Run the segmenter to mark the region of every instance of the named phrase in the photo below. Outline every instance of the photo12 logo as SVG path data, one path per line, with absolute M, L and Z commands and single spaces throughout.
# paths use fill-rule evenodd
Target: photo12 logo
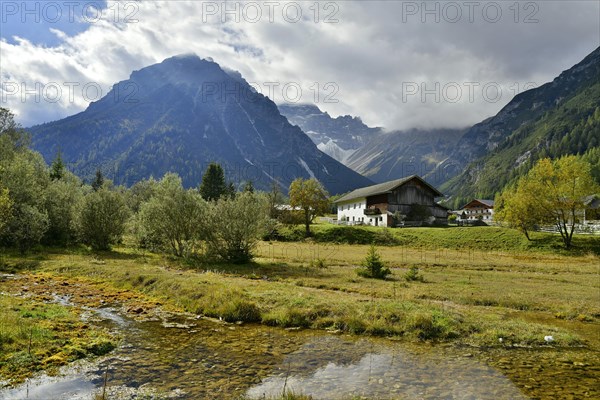
M 497 23 L 504 19 L 512 21 L 514 23 L 539 23 L 538 15 L 540 7 L 538 2 L 528 1 L 504 1 L 500 2 L 490 1 L 483 2 L 475 1 L 466 1 L 462 2 L 450 1 L 423 1 L 419 2 L 405 1 L 402 4 L 401 19 L 403 23 L 415 22 L 424 23 L 456 23 L 463 22 L 474 23 L 482 21 L 488 23 Z
M 39 82 L 27 82 L 5 81 L 0 83 L 0 101 L 3 103 L 14 102 L 29 103 L 27 102 L 40 103 L 75 103 L 79 101 L 83 101 L 88 103 L 98 101 L 104 97 L 103 86 L 96 82 L 49 82 L 45 83 Z M 111 89 L 113 101 L 121 103 L 137 103 L 138 86 L 132 82 L 126 82 L 113 85 Z
M 407 103 L 413 101 L 424 103 L 462 103 L 466 102 L 471 103 L 482 101 L 489 103 L 496 103 L 502 100 L 504 96 L 510 93 L 511 98 L 520 93 L 537 87 L 538 85 L 533 82 L 527 82 L 523 84 L 515 82 L 507 86 L 504 86 L 496 82 L 449 82 L 445 83 L 437 82 L 402 82 L 401 86 L 402 94 L 402 102 Z
M 8 23 L 9 21 L 25 23 L 57 23 L 61 21 L 71 23 L 81 22 L 90 23 L 96 23 L 102 20 L 117 23 L 137 23 L 138 19 L 136 17 L 139 11 L 139 2 L 135 1 L 117 1 L 109 2 L 105 5 L 103 1 L 88 1 L 84 2 L 72 1 L 57 2 L 55 1 L 0 1 L 0 19 L 1 23 Z
M 327 82 L 323 83 L 317 82 L 302 83 L 290 81 L 291 82 L 266 81 L 268 82 L 249 82 L 249 86 L 237 82 L 233 83 L 215 82 L 203 82 L 201 89 L 203 102 L 220 102 L 224 103 L 231 100 L 253 102 L 259 99 L 256 94 L 261 94 L 267 97 L 276 103 L 293 103 L 306 102 L 310 101 L 314 103 L 338 103 L 339 85 L 334 82 Z
M 241 23 L 239 22 L 253 23 L 264 22 L 273 23 L 282 21 L 288 23 L 297 23 L 302 21 L 318 23 L 327 23 L 331 24 L 340 23 L 338 18 L 340 7 L 338 3 L 330 1 L 324 2 L 312 1 L 314 2 L 276 1 L 264 1 L 260 2 L 252 1 L 203 1 L 201 4 L 201 23 L 219 22 L 223 23 L 228 22 Z

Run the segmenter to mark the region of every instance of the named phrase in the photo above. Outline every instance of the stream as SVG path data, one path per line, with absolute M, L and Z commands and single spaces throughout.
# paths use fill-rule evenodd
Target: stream
M 554 398 L 594 398 L 598 391 L 598 373 L 597 352 L 593 364 L 572 361 L 589 359 L 585 349 L 571 350 L 561 356 L 570 358 L 567 364 L 553 351 L 511 350 L 496 354 L 476 349 L 460 348 L 450 345 L 428 345 L 311 331 L 297 331 L 253 325 L 227 324 L 178 315 L 164 315 L 153 320 L 135 321 L 113 307 L 88 310 L 85 316 L 92 322 L 119 332 L 123 339 L 119 347 L 107 356 L 91 361 L 80 362 L 62 369 L 57 376 L 40 375 L 17 387 L 0 389 L 0 400 L 35 399 L 45 400 L 90 399 L 102 391 L 106 377 L 106 399 L 234 399 L 243 396 L 254 399 L 278 395 L 285 389 L 323 399 L 508 399 L 546 398 L 549 393 Z M 540 367 L 540 363 L 561 366 L 559 375 Z M 542 380 L 531 379 L 541 375 Z

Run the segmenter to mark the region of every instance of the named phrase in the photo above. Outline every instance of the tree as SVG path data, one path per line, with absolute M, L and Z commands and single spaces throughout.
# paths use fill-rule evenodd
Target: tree
M 550 216 L 544 213 L 536 204 L 535 198 L 525 191 L 524 185 L 518 185 L 515 187 L 508 187 L 497 197 L 495 202 L 496 212 L 494 216 L 495 220 L 506 224 L 510 227 L 520 230 L 528 240 L 531 240 L 529 232 L 535 229 L 536 226 L 542 223 L 552 223 Z
M 239 263 L 249 262 L 253 257 L 253 252 L 260 237 L 267 230 L 268 220 L 268 208 L 266 199 L 262 196 L 246 192 L 242 192 L 233 199 L 223 198 L 210 205 L 210 214 L 206 236 L 209 255 L 216 256 L 228 262 Z
M 55 158 L 52 163 L 50 169 L 50 179 L 54 181 L 54 180 L 58 180 L 63 178 L 65 174 L 65 167 L 60 150 L 56 154 Z
M 150 200 L 155 194 L 158 183 L 155 179 L 151 177 L 152 178 L 143 180 L 137 182 L 127 190 L 126 195 L 126 201 L 129 208 L 133 213 L 138 213 L 142 205 Z
M 40 155 L 15 143 L 21 140 L 22 136 L 16 134 L 12 136 L 4 132 L 0 134 L 0 152 L 5 158 L 0 158 L 0 181 L 3 187 L 7 189 L 12 204 L 11 211 L 4 223 L 1 240 L 7 245 L 16 247 L 23 253 L 39 242 L 48 228 L 48 216 L 44 206 L 45 192 L 50 180 L 47 171 L 47 166 Z
M 104 183 L 104 177 L 102 172 L 100 168 L 99 167 L 96 171 L 94 180 L 91 184 L 91 186 L 94 191 L 98 191 L 99 190 L 103 187 Z
M 14 155 L 28 150 L 28 146 L 30 142 L 30 135 L 22 129 L 22 128 L 14 119 L 14 114 L 8 109 L 0 107 L 0 161 L 9 161 Z
M 369 278 L 381 279 L 385 279 L 392 272 L 385 265 L 376 249 L 375 245 L 371 245 L 368 252 L 366 257 L 362 264 L 363 269 L 357 269 L 357 275 Z
M 5 189 L 0 189 L 0 233 L 2 233 L 4 227 L 6 226 L 11 215 L 13 203 L 10 197 L 9 198 L 9 193 L 8 189 L 4 188 Z
M 253 184 L 251 180 L 248 180 L 244 185 L 243 191 L 245 192 L 254 193 L 254 188 Z
M 300 207 L 304 213 L 305 233 L 307 237 L 311 234 L 310 229 L 310 225 L 317 215 L 323 215 L 329 208 L 328 193 L 319 182 L 313 178 L 306 180 L 297 177 L 291 184 L 289 189 L 290 203 L 291 208 Z
M 180 177 L 175 174 L 167 174 L 156 184 L 152 198 L 140 206 L 139 219 L 143 233 L 142 239 L 148 239 L 168 248 L 175 256 L 182 257 L 193 252 L 195 243 L 202 238 L 202 233 L 207 217 L 207 205 L 197 192 L 184 189 Z
M 222 196 L 228 194 L 228 191 L 231 191 L 231 187 L 226 184 L 223 168 L 217 163 L 212 162 L 208 167 L 202 178 L 202 181 L 199 190 L 200 194 L 205 201 L 216 201 Z
M 575 227 L 585 208 L 584 200 L 587 195 L 596 193 L 599 189 L 592 177 L 590 164 L 586 162 L 577 156 L 566 156 L 556 160 L 542 159 L 523 177 L 518 181 L 516 189 L 512 195 L 508 193 L 502 200 L 500 215 L 500 219 L 518 226 L 525 232 L 535 223 L 553 223 L 559 232 L 566 248 L 570 248 Z
M 233 182 L 229 182 L 226 186 L 226 188 L 225 192 L 222 197 L 225 197 L 231 199 L 235 198 L 237 192 L 235 186 Z
M 16 245 L 20 252 L 23 254 L 34 246 L 38 244 L 47 230 L 49 223 L 47 213 L 29 204 L 24 204 L 15 208 L 13 215 L 13 221 L 17 223 L 9 228 L 10 232 L 10 239 L 12 244 Z
M 285 200 L 280 188 L 280 184 L 274 179 L 271 184 L 271 190 L 267 194 L 267 199 L 269 210 L 269 217 L 275 220 L 278 216 L 278 211 L 276 206 L 283 203 Z
M 129 212 L 127 208 L 122 194 L 103 186 L 97 190 L 89 193 L 85 196 L 83 200 L 77 216 L 75 224 L 80 238 L 83 243 L 89 245 L 95 250 L 109 250 L 111 245 L 117 243 L 122 237 Z
M 78 208 L 83 199 L 84 193 L 79 178 L 68 172 L 64 172 L 61 178 L 56 180 L 51 181 L 45 190 L 44 203 L 44 207 L 48 215 L 49 225 L 48 231 L 44 235 L 44 243 L 66 245 L 76 240 L 76 234 L 74 225 Z

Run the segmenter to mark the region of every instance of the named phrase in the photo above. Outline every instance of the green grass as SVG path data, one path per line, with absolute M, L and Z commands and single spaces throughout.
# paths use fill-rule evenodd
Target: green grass
M 516 230 L 493 226 L 475 227 L 448 227 L 386 228 L 366 226 L 339 226 L 328 224 L 316 224 L 311 227 L 313 235 L 309 240 L 321 243 L 352 244 L 374 244 L 384 246 L 392 246 L 397 245 L 412 248 L 434 249 L 473 250 L 481 251 L 494 250 L 521 252 L 537 252 L 580 256 L 589 253 L 600 255 L 600 240 L 597 236 L 583 235 L 576 236 L 574 242 L 574 248 L 570 251 L 565 250 L 560 235 L 551 233 L 533 232 L 531 236 L 533 240 L 529 241 L 523 234 Z M 279 230 L 279 240 L 285 242 L 297 242 L 302 240 L 302 228 L 286 226 Z
M 276 396 L 264 397 L 260 397 L 261 400 L 312 400 L 313 398 L 312 396 L 301 394 L 303 393 L 297 393 L 289 389 L 284 391 L 281 395 Z M 250 398 L 244 396 L 239 398 L 239 400 L 250 400 Z

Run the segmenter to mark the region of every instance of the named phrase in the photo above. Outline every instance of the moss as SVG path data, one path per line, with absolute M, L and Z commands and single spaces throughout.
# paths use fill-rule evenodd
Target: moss
M 40 302 L 33 297 L 25 298 L 17 298 L 2 294 L 0 298 L 0 350 L 0 376 L 13 384 L 21 382 L 35 372 L 41 369 L 55 368 L 66 364 L 71 361 L 90 356 L 105 354 L 115 347 L 114 339 L 102 330 L 96 330 L 80 321 L 76 309 L 59 305 Z

